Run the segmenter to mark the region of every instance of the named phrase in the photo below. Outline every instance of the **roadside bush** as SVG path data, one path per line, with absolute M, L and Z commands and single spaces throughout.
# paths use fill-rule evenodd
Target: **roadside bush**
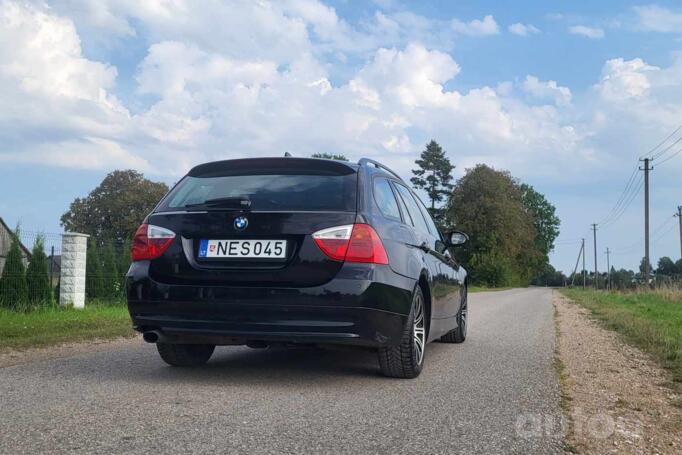
M 118 262 L 115 253 L 112 241 L 106 241 L 103 251 L 103 258 L 102 262 L 103 266 L 103 277 L 104 281 L 103 292 L 102 298 L 118 299 L 120 296 L 120 275 L 118 271 Z
M 472 282 L 478 285 L 483 285 L 489 287 L 500 287 L 511 286 L 513 283 L 513 268 L 510 260 L 496 253 L 485 253 L 473 257 L 471 261 L 471 278 Z
M 40 235 L 37 238 L 32 250 L 31 257 L 26 273 L 26 280 L 28 291 L 28 300 L 32 306 L 48 306 L 52 304 L 52 292 L 49 279 L 47 258 L 44 249 L 44 237 Z
M 23 307 L 28 302 L 28 291 L 21 249 L 19 241 L 19 230 L 18 228 L 13 236 L 11 245 L 7 255 L 2 275 L 0 278 L 0 306 L 13 309 L 17 309 Z
M 88 244 L 86 263 L 86 295 L 89 301 L 102 297 L 104 293 L 104 286 L 102 264 L 99 252 L 99 248 L 94 238 L 90 238 Z

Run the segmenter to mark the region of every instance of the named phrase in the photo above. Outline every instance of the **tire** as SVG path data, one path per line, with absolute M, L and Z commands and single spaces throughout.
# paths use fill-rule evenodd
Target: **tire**
M 378 355 L 379 363 L 382 374 L 389 377 L 410 379 L 417 377 L 422 371 L 427 336 L 426 331 L 426 317 L 424 297 L 421 289 L 418 285 L 413 296 L 412 307 L 399 345 L 379 348 Z
M 179 344 L 157 343 L 157 349 L 162 359 L 168 364 L 172 366 L 181 367 L 199 366 L 205 364 L 210 358 L 215 349 L 215 345 L 195 344 Z
M 468 293 L 465 287 L 462 298 L 462 305 L 456 316 L 456 320 L 458 325 L 457 327 L 441 337 L 439 341 L 446 343 L 463 343 L 466 339 L 468 324 Z

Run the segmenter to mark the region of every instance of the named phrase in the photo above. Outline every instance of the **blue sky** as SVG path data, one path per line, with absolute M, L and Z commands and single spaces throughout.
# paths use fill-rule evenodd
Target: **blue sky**
M 172 2 L 120 0 L 93 2 L 73 0 L 0 3 L 0 138 L 0 216 L 12 225 L 20 221 L 26 230 L 60 231 L 59 218 L 74 198 L 85 196 L 111 169 L 136 168 L 152 179 L 172 183 L 194 164 L 215 159 L 284 154 L 305 155 L 320 151 L 341 152 L 354 159 L 367 156 L 384 161 L 409 178 L 413 161 L 431 137 L 443 144 L 460 177 L 466 168 L 482 162 L 507 171 L 533 185 L 556 205 L 563 229 L 551 261 L 559 270 L 572 270 L 581 237 L 589 237 L 589 223 L 607 221 L 640 157 L 682 124 L 682 12 L 679 2 L 399 1 L 323 1 L 313 0 L 204 2 L 200 8 L 188 0 Z M 674 146 L 656 162 L 652 177 L 652 256 L 679 257 L 679 242 L 672 215 L 682 200 L 678 174 L 682 171 L 682 153 L 665 162 L 680 147 Z M 603 269 L 605 247 L 614 251 L 613 264 L 633 269 L 642 255 L 642 194 L 627 191 L 622 214 L 599 229 L 599 263 Z M 682 136 L 680 131 L 664 147 Z

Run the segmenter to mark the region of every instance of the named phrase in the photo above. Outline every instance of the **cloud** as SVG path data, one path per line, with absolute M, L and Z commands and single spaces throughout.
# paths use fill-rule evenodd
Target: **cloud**
M 540 81 L 536 76 L 528 75 L 522 84 L 522 87 L 524 91 L 539 99 L 552 99 L 557 106 L 565 106 L 570 104 L 572 95 L 570 89 L 566 87 L 559 86 L 556 81 L 551 80 L 547 81 Z
M 622 58 L 608 60 L 602 70 L 601 81 L 595 86 L 603 98 L 614 101 L 636 98 L 642 98 L 647 94 L 651 86 L 651 81 L 649 77 L 649 73 L 659 71 L 660 68 L 646 64 L 641 58 L 638 58 L 627 61 Z
M 673 33 L 682 34 L 682 11 L 678 12 L 656 5 L 648 5 L 644 6 L 637 6 L 633 8 L 637 16 L 637 26 L 640 30 L 667 33 Z
M 476 19 L 469 22 L 464 22 L 458 19 L 452 19 L 451 26 L 454 31 L 460 34 L 475 37 L 494 35 L 499 34 L 499 27 L 492 15 L 486 15 L 482 20 Z
M 87 137 L 97 140 L 115 142 L 124 138 L 129 130 L 131 115 L 117 98 L 111 94 L 117 75 L 116 69 L 106 63 L 91 60 L 83 57 L 79 37 L 73 24 L 69 19 L 49 13 L 41 8 L 3 2 L 0 8 L 0 62 L 0 117 L 0 139 L 3 143 L 2 159 L 6 161 L 12 157 L 23 161 L 29 152 L 38 157 L 36 150 L 42 150 L 40 162 L 56 164 L 55 160 L 48 159 L 51 144 Z
M 592 39 L 602 39 L 605 35 L 604 30 L 600 28 L 584 26 L 585 25 L 578 25 L 569 27 L 569 33 L 586 37 Z
M 532 34 L 536 34 L 540 33 L 540 30 L 531 24 L 514 23 L 508 27 L 508 31 L 519 36 L 527 36 Z
M 564 171 L 568 164 L 586 172 L 597 172 L 599 164 L 618 151 L 609 139 L 626 137 L 634 146 L 660 133 L 635 135 L 645 121 L 665 128 L 682 116 L 682 57 L 666 68 L 653 67 L 641 59 L 607 61 L 592 89 L 595 96 L 575 96 L 557 80 L 543 80 L 529 74 L 523 81 L 460 88 L 458 78 L 462 69 L 454 57 L 435 43 L 413 37 L 428 37 L 429 20 L 408 12 L 375 13 L 366 23 L 350 24 L 340 19 L 334 10 L 316 2 L 234 2 L 230 19 L 219 3 L 212 15 L 189 8 L 182 17 L 183 2 L 142 4 L 135 12 L 123 1 L 108 3 L 109 19 L 90 26 L 109 27 L 114 40 L 135 38 L 146 52 L 136 65 L 124 103 L 115 96 L 119 76 L 114 65 L 84 56 L 79 29 L 61 10 L 14 3 L 0 10 L 5 26 L 0 31 L 0 138 L 4 145 L 0 161 L 101 169 L 130 166 L 167 176 L 181 174 L 194 164 L 216 159 L 280 155 L 288 151 L 300 157 L 323 151 L 343 153 L 352 159 L 370 155 L 408 175 L 416 153 L 430 137 L 438 139 L 461 170 L 480 161 L 536 178 L 557 181 L 571 178 Z M 223 19 L 231 24 L 251 24 L 238 37 L 218 25 Z M 447 26 L 439 38 L 450 39 L 457 32 Z M 339 65 L 339 54 L 348 55 L 353 64 Z M 381 29 L 370 33 L 370 24 L 381 24 Z

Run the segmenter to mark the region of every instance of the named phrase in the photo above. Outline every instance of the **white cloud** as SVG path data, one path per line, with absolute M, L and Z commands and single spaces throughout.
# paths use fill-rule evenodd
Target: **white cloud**
M 452 29 L 456 32 L 463 35 L 478 37 L 479 36 L 486 36 L 499 34 L 499 27 L 492 15 L 486 15 L 482 20 L 476 19 L 469 22 L 464 22 L 458 19 L 453 19 L 451 23 Z
M 83 138 L 39 144 L 35 145 L 18 155 L 6 155 L 0 154 L 0 162 L 9 161 L 78 169 L 97 169 L 130 168 L 145 172 L 150 170 L 150 166 L 147 160 L 124 149 L 117 142 L 95 137 L 83 137 Z
M 0 11 L 7 26 L 0 28 L 0 135 L 4 145 L 0 160 L 103 169 L 130 166 L 165 174 L 179 174 L 198 162 L 244 156 L 280 155 L 286 150 L 303 157 L 319 151 L 342 152 L 354 160 L 364 155 L 380 159 L 408 175 L 416 151 L 421 150 L 423 138 L 437 138 L 461 169 L 481 161 L 540 178 L 569 178 L 563 171 L 568 164 L 593 169 L 611 153 L 606 138 L 630 135 L 644 119 L 665 127 L 682 114 L 682 57 L 669 68 L 656 68 L 639 59 L 607 61 L 587 103 L 556 81 L 529 76 L 521 81 L 458 90 L 457 78 L 461 69 L 453 56 L 427 40 L 410 40 L 409 36 L 428 37 L 429 20 L 407 12 L 377 13 L 369 19 L 372 24 L 381 24 L 381 30 L 370 34 L 368 24 L 350 25 L 338 18 L 334 10 L 316 2 L 234 2 L 230 19 L 220 3 L 211 14 L 191 8 L 178 15 L 187 5 L 180 0 L 170 3 L 145 3 L 132 14 L 123 1 L 108 3 L 109 20 L 96 22 L 98 27 L 111 27 L 112 36 L 134 36 L 145 30 L 146 56 L 138 62 L 127 104 L 115 98 L 117 71 L 112 65 L 84 57 L 75 23 L 61 12 L 12 2 Z M 353 65 L 343 66 L 342 77 L 330 60 L 353 52 Z M 466 33 L 493 32 L 485 18 Z M 237 25 L 239 37 L 217 25 L 223 20 Z M 447 40 L 457 32 L 449 28 L 440 36 Z M 632 136 L 628 139 L 634 144 L 645 139 Z M 139 97 L 145 101 L 127 109 Z M 528 169 L 528 160 L 538 164 Z
M 602 39 L 605 35 L 604 30 L 600 28 L 584 26 L 585 25 L 578 25 L 569 27 L 569 33 L 586 37 L 592 39 Z
M 660 68 L 646 64 L 642 59 L 638 58 L 627 61 L 622 58 L 608 60 L 603 67 L 600 83 L 596 86 L 602 97 L 612 101 L 616 101 L 634 98 L 642 98 L 647 94 L 651 86 L 651 82 L 649 77 L 649 73 L 659 71 Z
M 531 24 L 514 23 L 507 28 L 512 33 L 521 36 L 527 36 L 532 34 L 536 34 L 541 33 L 539 29 Z
M 551 98 L 557 106 L 564 106 L 570 104 L 572 95 L 570 89 L 566 87 L 559 86 L 556 81 L 551 80 L 547 81 L 541 81 L 536 77 L 528 74 L 522 85 L 524 91 L 539 99 L 544 99 Z
M 65 156 L 77 141 L 79 146 L 73 148 L 73 155 L 85 150 L 85 144 L 114 144 L 125 137 L 130 128 L 130 113 L 111 92 L 118 72 L 110 65 L 85 58 L 82 54 L 80 40 L 70 19 L 51 14 L 40 8 L 5 2 L 0 5 L 0 106 L 0 139 L 4 144 L 0 159 L 5 161 L 9 159 L 26 160 L 28 156 L 40 157 L 37 162 L 52 164 L 73 164 L 80 160 L 70 160 Z M 114 147 L 92 147 L 87 162 L 94 164 L 98 159 L 102 164 L 115 151 Z M 65 144 L 59 153 L 55 143 Z M 123 150 L 124 146 L 119 144 L 116 148 Z M 97 149 L 102 153 L 91 153 Z
M 682 11 L 678 12 L 656 5 L 648 5 L 644 6 L 638 6 L 634 7 L 638 22 L 638 28 L 645 31 L 652 31 L 657 32 L 682 34 Z

